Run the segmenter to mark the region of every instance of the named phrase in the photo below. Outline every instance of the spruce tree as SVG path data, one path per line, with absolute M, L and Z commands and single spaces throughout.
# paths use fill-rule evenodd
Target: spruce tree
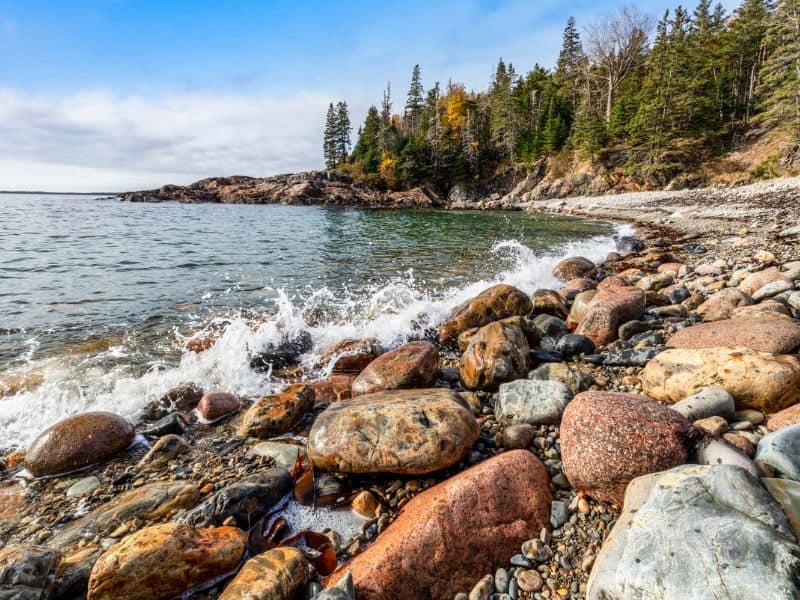
M 766 34 L 766 44 L 769 51 L 763 68 L 759 87 L 760 105 L 763 111 L 758 121 L 765 126 L 790 130 L 794 141 L 800 141 L 800 0 L 780 0 Z
M 339 133 L 338 114 L 332 102 L 330 103 L 327 111 L 323 142 L 324 160 L 327 169 L 332 170 L 337 166 L 339 157 Z
M 336 134 L 335 138 L 336 144 L 336 151 L 337 165 L 346 161 L 351 144 L 351 140 L 350 135 L 352 130 L 347 103 L 343 101 L 337 104 L 336 111 Z
M 418 64 L 413 67 L 411 80 L 405 108 L 404 115 L 404 121 L 405 129 L 409 132 L 412 137 L 416 136 L 421 112 L 423 107 L 424 97 L 423 99 L 424 90 L 421 81 L 420 65 Z

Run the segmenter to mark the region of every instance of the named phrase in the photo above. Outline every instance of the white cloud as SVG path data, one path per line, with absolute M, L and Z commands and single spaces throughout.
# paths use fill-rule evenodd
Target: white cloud
M 321 164 L 321 130 L 329 96 L 316 93 L 299 93 L 284 98 L 195 93 L 173 94 L 159 98 L 123 97 L 104 91 L 86 91 L 63 97 L 25 95 L 14 90 L 0 89 L 0 189 L 37 189 L 62 191 L 115 190 L 159 186 L 165 183 L 187 183 L 206 176 L 235 174 L 262 175 L 318 168 Z

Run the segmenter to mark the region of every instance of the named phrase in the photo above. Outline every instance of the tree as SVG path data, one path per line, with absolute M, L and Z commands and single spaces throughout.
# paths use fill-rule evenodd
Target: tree
M 333 169 L 337 166 L 339 157 L 338 138 L 338 133 L 339 129 L 338 122 L 338 114 L 332 102 L 330 103 L 327 112 L 324 133 L 323 147 L 325 164 L 327 169 Z
M 587 52 L 591 65 L 599 67 L 599 72 L 593 75 L 603 77 L 606 85 L 606 102 L 605 115 L 606 123 L 610 121 L 616 91 L 623 80 L 643 58 L 646 48 L 647 39 L 652 28 L 652 18 L 632 6 L 621 10 L 618 14 L 595 23 L 587 30 Z
M 344 162 L 347 158 L 351 144 L 351 140 L 350 136 L 352 129 L 349 115 L 349 111 L 346 102 L 342 101 L 337 104 L 336 115 L 336 152 L 337 164 Z
M 769 127 L 788 129 L 791 133 L 794 141 L 800 141 L 800 0 L 781 0 L 773 17 L 770 21 L 766 37 L 766 44 L 769 50 L 763 69 L 761 83 L 758 89 L 762 111 L 759 119 L 760 123 Z
M 412 137 L 416 136 L 421 112 L 423 107 L 424 97 L 423 99 L 424 89 L 421 82 L 420 66 L 418 64 L 413 67 L 411 80 L 405 108 L 404 115 L 404 123 L 405 129 L 409 132 Z

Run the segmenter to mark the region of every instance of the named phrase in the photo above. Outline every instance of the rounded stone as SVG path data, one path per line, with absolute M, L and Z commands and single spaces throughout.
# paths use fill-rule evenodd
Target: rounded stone
M 211 422 L 218 420 L 236 411 L 240 408 L 240 401 L 235 395 L 225 392 L 208 392 L 202 396 L 197 406 L 197 410 L 206 421 Z
M 566 282 L 571 279 L 589 277 L 593 277 L 597 272 L 596 267 L 592 261 L 583 257 L 569 257 L 556 264 L 552 272 L 553 277 L 561 281 Z
M 268 438 L 291 430 L 314 405 L 315 393 L 312 387 L 304 384 L 294 384 L 277 394 L 263 397 L 259 399 L 246 411 L 238 428 L 238 435 Z
M 504 284 L 498 284 L 485 290 L 475 297 L 454 308 L 446 320 L 438 330 L 439 340 L 444 343 L 454 342 L 459 334 L 469 329 L 486 325 L 494 321 L 513 316 L 525 316 L 532 310 L 532 303 L 530 297 L 520 290 L 512 286 Z
M 439 356 L 437 350 L 429 341 L 417 341 L 405 344 L 376 358 L 363 370 L 353 382 L 351 388 L 353 396 L 357 396 L 387 390 L 429 387 L 434 381 L 439 370 Z
M 491 390 L 496 389 L 501 383 L 524 377 L 527 372 L 530 348 L 526 337 L 519 327 L 501 322 L 495 322 L 481 328 L 471 341 L 459 361 L 459 376 L 465 388 L 472 390 L 482 389 Z
M 302 551 L 292 547 L 281 547 L 271 549 L 248 560 L 226 587 L 218 600 L 275 600 L 295 598 L 309 580 L 309 565 Z

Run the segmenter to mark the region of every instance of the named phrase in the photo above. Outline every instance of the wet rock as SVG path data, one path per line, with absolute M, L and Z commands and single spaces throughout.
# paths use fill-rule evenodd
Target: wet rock
M 788 354 L 800 346 L 800 322 L 770 317 L 757 317 L 755 318 L 721 320 L 709 323 L 703 323 L 684 328 L 672 335 L 667 341 L 668 346 L 676 348 L 689 348 L 744 347 L 761 352 L 777 354 Z
M 541 365 L 528 374 L 529 379 L 541 381 L 559 381 L 567 385 L 572 395 L 588 390 L 594 382 L 592 376 L 580 370 L 561 363 L 551 363 Z
M 550 315 L 538 315 L 533 321 L 533 325 L 538 334 L 539 338 L 550 338 L 557 340 L 570 332 L 569 328 L 563 320 Z
M 574 299 L 568 317 L 566 318 L 566 322 L 569 328 L 574 329 L 578 325 L 585 315 L 588 309 L 590 303 L 597 293 L 597 290 L 589 290 L 578 294 Z
M 357 495 L 353 500 L 351 504 L 352 509 L 358 514 L 368 518 L 374 518 L 378 504 L 373 494 L 369 490 L 364 490 Z
M 171 481 L 147 484 L 118 496 L 86 515 L 68 525 L 50 540 L 49 545 L 55 548 L 66 550 L 83 541 L 107 536 L 120 526 L 133 521 L 145 522 L 166 518 L 176 511 L 194 506 L 199 497 L 199 492 L 195 486 L 185 481 Z
M 733 397 L 724 389 L 719 387 L 710 386 L 701 389 L 696 393 L 674 404 L 672 408 L 686 417 L 690 421 L 716 416 L 722 417 L 729 421 L 733 419 L 735 408 Z
M 572 257 L 561 260 L 553 269 L 552 274 L 556 279 L 566 282 L 571 279 L 595 276 L 597 271 L 596 266 L 589 260 L 583 257 Z
M 160 419 L 155 423 L 141 432 L 144 436 L 151 437 L 159 437 L 171 434 L 182 434 L 186 429 L 187 423 L 185 418 L 179 413 L 175 412 Z
M 737 288 L 726 288 L 713 294 L 704 302 L 697 307 L 697 312 L 706 322 L 710 322 L 729 319 L 737 308 L 751 305 L 753 302 L 752 298 Z
M 525 379 L 521 379 L 500 385 L 495 411 L 496 419 L 502 424 L 512 424 L 525 423 L 533 425 L 542 424 L 556 424 L 560 422 L 563 412 L 571 398 L 572 394 L 566 384 L 559 381 L 540 381 Z
M 483 327 L 472 339 L 459 361 L 459 376 L 466 389 L 495 389 L 503 382 L 525 377 L 528 367 L 528 355 L 530 351 L 526 337 L 518 327 L 503 323 L 496 322 Z
M 299 454 L 305 462 L 306 456 L 306 451 L 304 446 L 297 445 L 286 442 L 272 441 L 266 441 L 251 447 L 246 456 L 250 458 L 257 456 L 269 457 L 273 459 L 277 465 L 282 467 L 287 470 L 291 471 L 296 463 Z
M 540 289 L 535 291 L 532 297 L 533 303 L 533 307 L 531 313 L 532 317 L 542 314 L 548 314 L 562 319 L 566 318 L 568 312 L 564 300 L 559 293 L 552 290 Z
M 351 388 L 353 396 L 357 396 L 387 390 L 429 387 L 434 381 L 440 367 L 438 351 L 429 341 L 417 341 L 405 344 L 380 356 L 369 364 L 358 376 L 353 382 Z
M 294 384 L 277 394 L 263 397 L 257 400 L 244 414 L 237 430 L 239 435 L 266 438 L 281 434 L 291 430 L 314 405 L 315 396 L 313 388 L 304 384 Z
M 587 598 L 591 600 L 609 599 L 620 600 L 658 592 L 657 598 L 706 598 L 710 590 L 730 590 L 725 594 L 743 598 L 762 598 L 767 589 L 772 597 L 791 598 L 799 594 L 796 572 L 800 569 L 800 551 L 789 523 L 779 506 L 753 476 L 736 466 L 684 466 L 665 473 L 636 478 L 626 494 L 625 509 L 596 560 L 588 583 Z M 691 560 L 687 560 L 687 548 L 691 548 Z
M 323 368 L 330 369 L 331 374 L 358 374 L 374 360 L 383 353 L 383 349 L 377 340 L 373 338 L 349 339 L 324 348 L 320 353 L 319 363 Z
M 176 517 L 176 521 L 199 527 L 218 526 L 230 518 L 235 519 L 237 526 L 247 530 L 262 516 L 268 512 L 290 491 L 292 484 L 291 476 L 284 467 L 274 467 L 227 486 L 214 493 L 195 508 Z
M 800 425 L 793 425 L 773 432 L 762 438 L 758 443 L 755 460 L 773 467 L 775 471 L 784 477 L 794 480 L 800 480 Z
M 601 354 L 584 356 L 583 361 L 594 364 L 601 364 L 609 366 L 642 366 L 646 364 L 653 358 L 666 350 L 664 347 L 652 347 L 648 348 L 639 348 L 610 352 L 606 352 Z
M 156 401 L 148 405 L 145 411 L 145 418 L 152 420 L 158 419 L 171 412 L 178 411 L 187 411 L 195 408 L 203 395 L 203 390 L 199 386 L 192 382 L 188 382 L 171 389 Z
M 0 549 L 0 598 L 11 600 L 37 600 L 51 597 L 55 589 L 56 574 L 61 558 L 61 552 L 40 546 L 25 546 L 10 544 Z
M 311 350 L 313 346 L 313 341 L 309 332 L 301 331 L 294 334 L 286 334 L 278 344 L 269 344 L 263 349 L 252 357 L 250 361 L 250 367 L 258 371 L 275 370 L 297 364 L 301 356 Z
M 80 479 L 73 484 L 67 489 L 66 496 L 69 498 L 80 497 L 85 496 L 91 493 L 101 485 L 100 480 L 94 476 L 84 478 Z
M 190 451 L 190 447 L 184 438 L 178 435 L 170 434 L 159 438 L 153 446 L 141 460 L 138 464 L 139 467 L 145 467 L 156 468 L 165 466 L 171 460 Z
M 533 426 L 526 424 L 514 424 L 506 427 L 503 431 L 502 436 L 503 446 L 507 449 L 524 449 L 530 447 L 536 435 L 536 430 Z
M 597 282 L 591 279 L 585 278 L 574 278 L 576 279 L 571 279 L 558 291 L 559 295 L 568 300 L 572 300 L 578 294 L 584 291 L 595 289 Z
M 452 598 L 459 590 L 470 589 L 475 583 L 476 574 L 493 572 L 496 565 L 506 564 L 524 541 L 538 535 L 542 529 L 548 529 L 551 497 L 547 472 L 539 460 L 528 451 L 518 450 L 502 453 L 452 477 L 414 497 L 391 525 L 366 550 L 341 568 L 352 573 L 358 600 L 405 600 L 411 598 Z M 331 578 L 334 582 L 340 575 L 335 573 Z
M 619 326 L 628 321 L 638 319 L 643 314 L 645 306 L 644 292 L 636 288 L 608 288 L 598 291 L 589 304 L 586 311 L 575 332 L 590 338 L 598 348 L 616 339 Z
M 747 295 L 752 296 L 761 288 L 768 284 L 778 281 L 787 281 L 792 282 L 776 267 L 770 267 L 770 268 L 750 274 L 739 284 L 739 289 Z
M 351 573 L 347 572 L 334 584 L 315 596 L 313 600 L 356 600 L 355 590 Z
M 481 327 L 495 321 L 512 316 L 525 316 L 532 310 L 532 300 L 523 292 L 512 286 L 503 284 L 499 284 L 488 288 L 474 298 L 456 307 L 451 313 L 448 318 L 440 327 L 438 332 L 440 341 L 446 343 L 455 341 L 459 334 L 464 331 L 476 327 Z
M 200 414 L 206 421 L 211 422 L 216 421 L 240 409 L 240 401 L 235 395 L 224 392 L 210 392 L 203 395 L 203 396 L 198 404 L 197 409 Z
M 207 529 L 199 529 L 185 524 L 169 523 L 146 528 L 128 536 L 113 546 L 100 557 L 91 572 L 88 589 L 88 600 L 115 600 L 122 598 L 129 600 L 150 600 L 171 598 L 213 581 L 219 577 L 232 571 L 243 557 L 247 541 L 247 535 L 239 529 L 227 526 Z
M 343 403 L 333 404 L 317 417 L 308 436 L 308 455 L 316 467 L 323 470 L 348 473 L 374 473 L 425 474 L 446 468 L 458 462 L 478 438 L 479 428 L 471 411 L 460 395 L 448 389 L 431 389 L 378 392 Z
M 771 431 L 776 431 L 780 429 L 794 425 L 800 424 L 800 404 L 795 404 L 770 416 L 766 424 L 767 428 Z
M 332 375 L 326 378 L 314 380 L 306 384 L 313 389 L 315 394 L 315 403 L 332 402 L 345 400 L 352 397 L 351 388 L 352 384 L 355 379 L 355 375 L 349 374 L 342 374 L 338 375 Z
M 220 595 L 218 600 L 281 600 L 294 598 L 309 580 L 309 565 L 301 551 L 291 547 L 278 547 L 249 559 Z
M 64 473 L 76 470 L 105 460 L 129 446 L 134 438 L 134 429 L 128 421 L 117 415 L 105 412 L 87 412 L 63 419 L 39 434 L 27 450 L 25 464 L 29 471 L 37 477 Z
M 644 393 L 660 401 L 675 403 L 711 385 L 725 388 L 733 397 L 737 408 L 750 408 L 770 412 L 782 409 L 800 401 L 800 359 L 790 356 L 761 353 L 745 348 L 716 348 L 712 349 L 677 349 L 664 351 L 648 363 L 641 376 Z
M 564 472 L 575 490 L 582 491 L 599 500 L 621 504 L 628 482 L 641 475 L 667 469 L 685 463 L 696 435 L 690 422 L 676 412 L 644 396 L 610 392 L 584 392 L 575 397 L 564 412 L 561 425 L 561 447 Z

